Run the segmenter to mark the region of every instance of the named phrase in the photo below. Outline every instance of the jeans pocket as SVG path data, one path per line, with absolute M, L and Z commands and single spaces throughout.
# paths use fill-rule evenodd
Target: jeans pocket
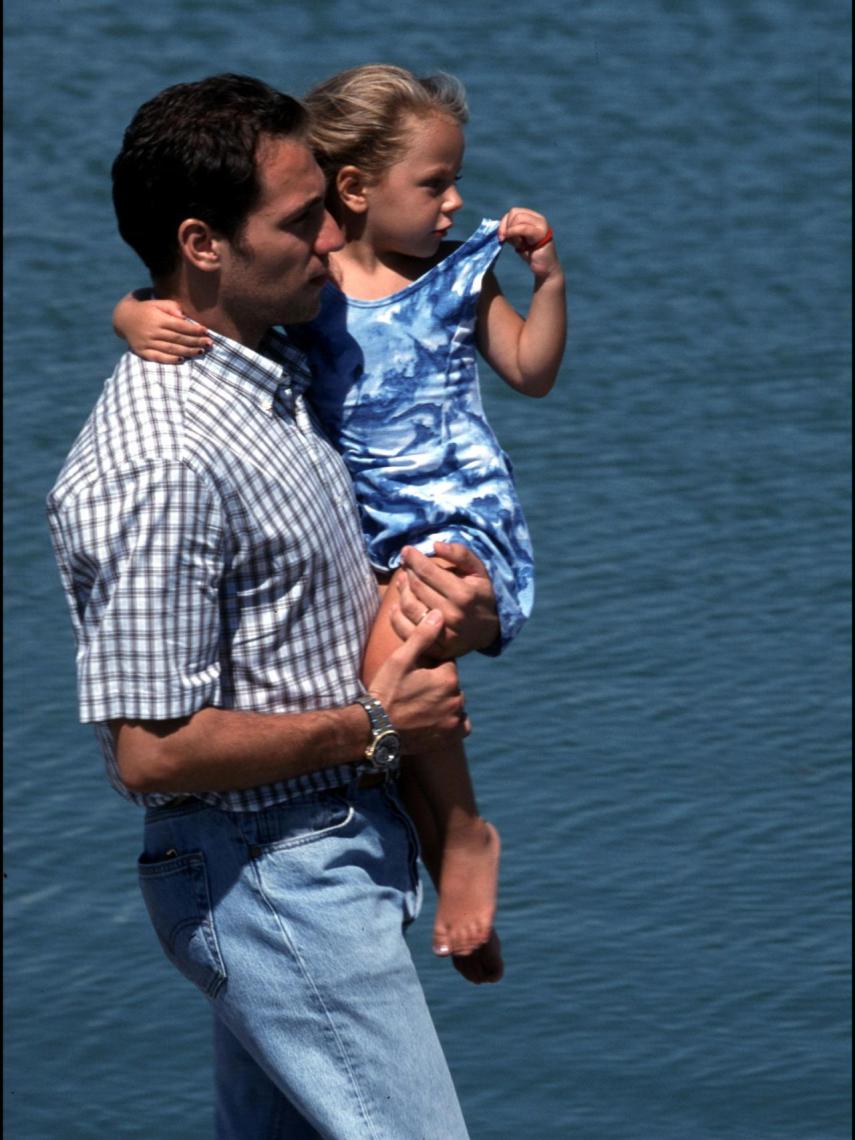
M 210 997 L 214 997 L 226 980 L 226 973 L 213 925 L 211 901 L 204 853 L 192 852 L 162 860 L 150 861 L 143 855 L 138 862 L 138 875 L 143 898 L 154 928 L 165 954 L 181 973 Z
M 345 830 L 353 819 L 355 814 L 353 805 L 338 796 L 331 795 L 324 799 L 270 809 L 257 824 L 257 841 L 253 848 L 253 856 L 284 851 L 311 844 Z

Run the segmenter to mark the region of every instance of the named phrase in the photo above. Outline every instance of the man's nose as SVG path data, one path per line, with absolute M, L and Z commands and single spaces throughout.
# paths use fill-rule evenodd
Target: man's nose
M 315 253 L 319 256 L 325 256 L 342 248 L 345 243 L 344 234 L 330 212 L 326 211 L 324 215 L 324 219 L 314 245 Z

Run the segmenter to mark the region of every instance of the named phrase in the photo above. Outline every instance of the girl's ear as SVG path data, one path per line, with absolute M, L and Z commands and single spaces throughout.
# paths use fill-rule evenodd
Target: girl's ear
M 185 260 L 201 271 L 209 272 L 220 268 L 221 263 L 219 246 L 220 241 L 207 223 L 195 218 L 183 219 L 179 226 L 177 235 L 180 251 Z
M 340 168 L 335 177 L 335 190 L 340 201 L 347 209 L 354 213 L 363 213 L 367 208 L 367 201 L 366 194 L 367 180 L 362 170 L 352 164 Z

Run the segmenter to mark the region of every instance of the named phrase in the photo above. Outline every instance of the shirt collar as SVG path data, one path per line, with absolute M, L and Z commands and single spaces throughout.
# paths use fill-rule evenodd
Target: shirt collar
M 256 351 L 209 329 L 213 345 L 204 356 L 196 359 L 195 364 L 217 383 L 236 388 L 250 396 L 264 412 L 272 415 L 275 399 L 285 397 L 285 405 L 293 405 L 293 400 L 304 392 L 311 382 L 312 377 L 305 354 L 291 343 L 282 333 L 271 329 L 266 333 Z

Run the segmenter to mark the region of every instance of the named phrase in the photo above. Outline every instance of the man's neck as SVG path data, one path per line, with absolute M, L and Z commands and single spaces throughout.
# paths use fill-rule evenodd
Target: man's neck
M 255 322 L 228 312 L 221 303 L 216 283 L 203 280 L 199 283 L 182 280 L 158 280 L 153 286 L 155 297 L 172 300 L 179 305 L 186 316 L 208 330 L 230 339 L 256 351 L 268 327 L 260 326 Z

